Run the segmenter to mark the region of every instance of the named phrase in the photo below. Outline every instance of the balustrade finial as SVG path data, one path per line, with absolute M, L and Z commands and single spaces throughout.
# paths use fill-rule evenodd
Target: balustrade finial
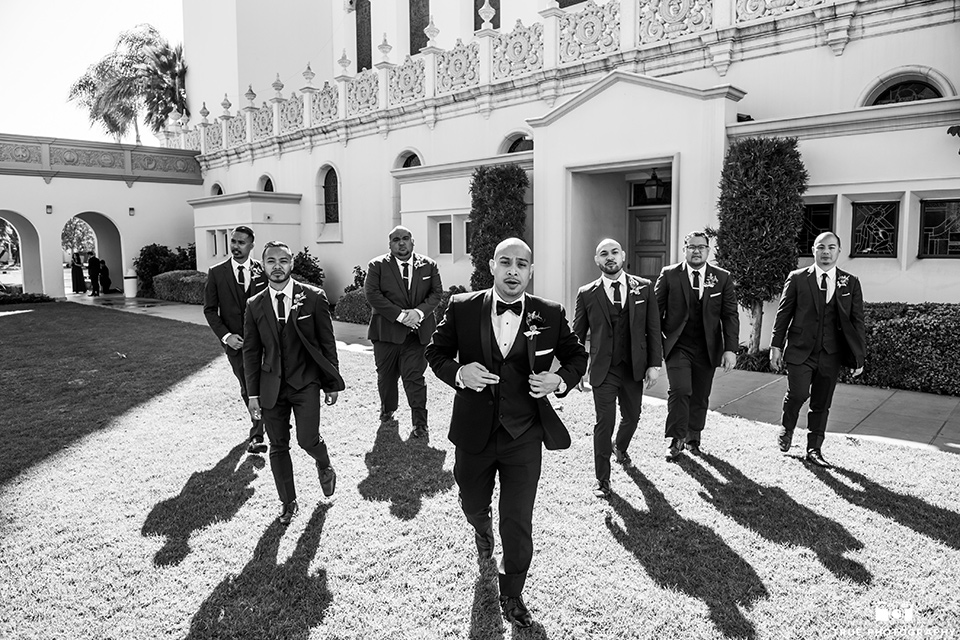
M 389 44 L 387 40 L 387 36 L 386 31 L 383 35 L 383 39 L 382 43 L 378 47 L 378 49 L 381 53 L 383 58 L 383 62 L 389 62 L 389 54 L 393 47 Z
M 439 28 L 437 28 L 434 22 L 433 15 L 430 15 L 429 23 L 428 24 L 424 31 L 428 38 L 427 47 L 435 47 L 436 45 L 435 39 L 440 32 Z
M 311 86 L 314 78 L 316 74 L 312 70 L 309 62 L 308 62 L 305 70 L 302 74 L 306 82 L 307 86 Z
M 344 47 L 341 58 L 338 61 L 338 63 L 344 71 L 350 66 L 351 60 L 347 56 L 346 50 Z
M 248 86 L 248 90 L 243 96 L 248 100 L 250 108 L 254 106 L 254 101 L 258 95 L 252 90 L 252 84 Z
M 280 78 L 279 73 L 277 73 L 276 79 L 271 85 L 277 94 L 277 98 L 282 98 L 281 92 L 284 87 L 284 85 Z
M 483 21 L 481 28 L 484 30 L 493 28 L 492 20 L 496 13 L 496 10 L 489 4 L 489 0 L 485 0 L 483 6 L 477 11 Z
M 232 105 L 228 98 L 225 92 L 224 100 L 220 103 L 224 110 L 224 116 L 230 116 L 229 110 Z
M 208 115 L 209 117 L 210 112 L 207 108 L 205 102 L 205 100 L 202 104 L 202 107 L 199 113 L 206 124 L 207 120 Z

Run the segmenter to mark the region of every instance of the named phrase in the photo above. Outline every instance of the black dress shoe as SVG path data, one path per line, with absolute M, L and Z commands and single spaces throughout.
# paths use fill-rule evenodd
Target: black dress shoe
M 501 596 L 499 600 L 503 616 L 507 621 L 512 623 L 519 628 L 530 628 L 533 624 L 533 618 L 523 601 L 522 596 L 512 597 L 507 597 Z
M 394 420 L 394 412 L 381 412 L 380 417 L 380 422 L 386 422 Z
M 256 438 L 252 438 L 249 442 L 247 448 L 247 453 L 257 455 L 261 454 L 266 453 L 268 449 L 268 445 L 261 439 Z
M 329 497 L 333 495 L 336 487 L 336 474 L 331 465 L 322 470 L 318 463 L 317 467 L 318 471 L 318 476 L 322 490 L 325 496 Z
M 490 559 L 493 557 L 493 553 L 495 541 L 492 529 L 489 529 L 483 533 L 475 532 L 475 539 L 478 556 L 478 561 L 482 562 Z
M 293 518 L 298 512 L 298 505 L 295 499 L 282 505 L 282 509 L 278 519 L 279 523 L 284 526 L 289 525 Z
M 687 451 L 688 451 L 693 455 L 699 456 L 701 453 L 699 442 L 687 442 L 685 446 Z
M 631 458 L 626 451 L 622 451 L 615 447 L 614 447 L 613 451 L 616 462 L 620 464 L 625 467 L 629 467 L 633 466 Z
M 610 484 L 608 480 L 597 480 L 595 488 L 593 490 L 593 494 L 598 498 L 608 498 L 611 492 Z
M 417 438 L 428 438 L 428 430 L 426 425 L 415 425 L 414 429 L 412 433 L 412 437 Z
M 681 456 L 684 450 L 684 441 L 677 438 L 673 438 L 667 452 L 666 457 L 666 461 L 675 461 Z
M 806 456 L 806 461 L 817 466 L 824 468 L 832 468 L 831 464 L 825 460 L 819 450 L 808 450 Z
M 778 444 L 781 452 L 785 453 L 789 452 L 792 443 L 793 429 L 787 429 L 782 427 L 778 436 Z

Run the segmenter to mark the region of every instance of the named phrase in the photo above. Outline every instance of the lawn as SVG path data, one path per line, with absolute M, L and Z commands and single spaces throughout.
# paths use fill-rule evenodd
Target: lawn
M 453 394 L 428 373 L 431 435 L 428 443 L 410 439 L 409 412 L 399 411 L 400 423 L 380 425 L 373 358 L 369 352 L 341 349 L 341 367 L 348 386 L 335 407 L 322 409 L 322 429 L 339 476 L 335 497 L 323 499 L 310 459 L 294 451 L 301 513 L 286 530 L 275 523 L 279 505 L 268 466 L 242 449 L 247 422 L 227 363 L 208 328 L 105 309 L 63 303 L 22 307 L 27 313 L 0 316 L 1 393 L 0 428 L 5 446 L 0 490 L 0 639 L 74 639 L 243 638 L 301 639 L 568 638 L 960 638 L 960 501 L 956 493 L 960 456 L 830 436 L 823 451 L 839 468 L 825 472 L 778 453 L 773 426 L 711 413 L 703 445 L 705 455 L 672 464 L 662 460 L 665 405 L 647 402 L 631 452 L 637 469 L 614 468 L 610 501 L 591 496 L 593 399 L 584 392 L 556 402 L 574 438 L 569 451 L 546 452 L 534 526 L 536 552 L 524 597 L 539 623 L 527 632 L 504 626 L 496 609 L 496 570 L 476 563 L 473 537 L 459 510 L 452 474 L 453 448 L 444 436 Z

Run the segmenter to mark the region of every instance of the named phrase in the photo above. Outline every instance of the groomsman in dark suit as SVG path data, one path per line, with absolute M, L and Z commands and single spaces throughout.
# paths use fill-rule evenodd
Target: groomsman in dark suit
M 264 248 L 263 262 L 270 286 L 249 301 L 245 319 L 243 353 L 250 412 L 253 418 L 262 418 L 270 441 L 270 464 L 282 505 L 279 523 L 287 525 L 298 511 L 290 451 L 291 412 L 295 415 L 297 444 L 315 460 L 321 487 L 325 496 L 331 496 L 335 490 L 336 474 L 331 464 L 326 445 L 319 433 L 321 389 L 327 405 L 334 405 L 344 385 L 339 369 L 336 343 L 328 301 L 323 290 L 297 282 L 290 277 L 294 258 L 289 246 L 278 242 L 267 242 Z
M 459 488 L 461 506 L 468 522 L 473 526 L 480 563 L 491 560 L 494 546 L 491 503 L 496 476 L 500 479 L 500 534 L 504 553 L 499 568 L 500 605 L 505 619 L 524 629 L 534 623 L 521 595 L 533 554 L 532 515 L 541 470 L 542 448 L 559 449 L 570 447 L 570 436 L 546 396 L 554 392 L 561 396 L 576 385 L 586 370 L 587 354 L 568 326 L 563 308 L 558 303 L 524 293 L 533 269 L 531 249 L 520 239 L 512 238 L 500 242 L 489 265 L 495 281 L 492 289 L 453 296 L 425 354 L 436 376 L 456 390 L 448 436 L 456 446 L 454 474 Z M 555 357 L 560 364 L 556 373 L 549 372 Z
M 100 285 L 99 278 L 101 261 L 96 256 L 94 252 L 90 252 L 87 266 L 88 274 L 91 284 L 91 292 L 88 296 L 95 297 L 100 295 Z
M 657 382 L 662 361 L 662 347 L 659 312 L 651 281 L 626 273 L 623 269 L 625 255 L 618 241 L 604 238 L 596 247 L 595 260 L 602 277 L 579 288 L 576 301 L 573 331 L 584 345 L 590 333 L 590 357 L 589 378 L 595 404 L 594 451 L 597 483 L 594 493 L 597 497 L 607 497 L 610 492 L 610 449 L 619 463 L 629 467 L 632 463 L 627 450 L 638 425 L 644 386 L 650 388 Z M 618 399 L 620 407 L 620 420 L 615 446 L 611 446 Z
M 709 238 L 702 230 L 688 233 L 684 241 L 685 261 L 663 268 L 655 285 L 655 292 L 661 317 L 661 325 L 669 386 L 665 436 L 670 439 L 667 460 L 677 460 L 685 448 L 698 455 L 716 367 L 723 366 L 724 371 L 729 371 L 736 365 L 736 352 L 739 340 L 739 313 L 733 282 L 728 272 L 707 262 L 710 249 Z
M 244 373 L 243 357 L 241 351 L 243 345 L 244 315 L 248 299 L 263 290 L 268 285 L 261 263 L 249 257 L 255 242 L 254 232 L 247 226 L 238 226 L 233 231 L 230 242 L 231 258 L 209 268 L 204 297 L 204 315 L 208 324 L 220 341 L 240 386 L 240 392 L 245 408 L 249 401 Z M 254 419 L 249 431 L 247 453 L 260 454 L 267 452 L 267 446 L 264 442 L 264 430 L 260 419 Z
M 398 379 L 402 379 L 404 388 L 411 411 L 414 437 L 426 437 L 428 433 L 427 408 L 427 392 L 424 374 L 427 365 L 423 352 L 437 326 L 434 313 L 443 292 L 438 266 L 430 258 L 413 252 L 414 240 L 409 229 L 398 225 L 389 234 L 390 253 L 378 257 L 369 262 L 364 288 L 366 298 L 372 309 L 368 338 L 372 341 L 377 371 L 381 421 L 392 420 L 398 407 Z
M 788 377 L 788 389 L 783 402 L 782 427 L 777 441 L 783 454 L 789 451 L 801 407 L 809 397 L 810 403 L 807 418 L 807 437 L 806 460 L 823 468 L 832 466 L 823 458 L 821 451 L 827 420 L 841 365 L 853 369 L 853 376 L 861 375 L 864 366 L 866 337 L 862 289 L 857 277 L 836 267 L 841 248 L 840 238 L 832 232 L 824 232 L 817 237 L 813 245 L 814 265 L 791 272 L 785 282 L 775 322 L 770 352 L 771 367 L 779 371 L 785 360 Z

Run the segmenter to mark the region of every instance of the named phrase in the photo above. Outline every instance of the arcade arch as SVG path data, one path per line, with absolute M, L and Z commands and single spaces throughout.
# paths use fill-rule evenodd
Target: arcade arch
M 20 242 L 20 265 L 23 281 L 23 292 L 28 293 L 43 293 L 43 276 L 40 249 L 40 237 L 38 231 L 31 221 L 19 213 L 11 210 L 0 209 L 0 217 L 6 220 L 17 232 Z

